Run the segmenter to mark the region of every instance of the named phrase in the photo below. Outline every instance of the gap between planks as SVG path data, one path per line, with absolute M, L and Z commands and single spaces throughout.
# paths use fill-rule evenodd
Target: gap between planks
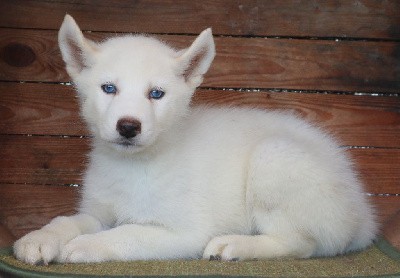
M 302 40 L 325 41 L 350 41 L 373 42 L 400 42 L 400 39 L 377 38 L 355 37 L 351 37 L 329 36 L 326 37 L 322 36 L 288 36 L 276 34 L 268 35 L 235 35 L 233 34 L 229 35 L 214 33 L 213 34 L 214 37 L 223 38 L 236 38 L 259 39 L 274 39 L 278 40 L 282 39 L 287 40 Z M 144 34 L 158 36 L 158 35 L 179 36 L 191 36 L 195 37 L 199 35 L 198 33 L 184 33 L 162 32 L 136 32 L 118 31 L 119 34 Z M 58 31 L 59 29 L 44 28 L 14 27 L 0 26 L 0 29 L 32 30 L 47 31 Z M 82 30 L 83 33 L 108 33 L 112 34 L 116 32 L 112 32 L 105 30 L 98 30 L 94 31 L 90 30 Z
M 66 135 L 58 134 L 60 135 L 54 134 L 33 134 L 13 133 L 7 134 L 0 133 L 1 136 L 17 136 L 34 137 L 61 138 L 66 139 L 70 138 L 89 139 L 93 138 L 93 136 L 89 135 Z M 374 149 L 399 150 L 400 148 L 400 147 L 395 147 L 375 146 L 365 146 L 345 145 L 341 145 L 338 147 L 345 149 Z
M 286 93 L 309 94 L 336 95 L 344 95 L 363 96 L 386 97 L 400 97 L 400 93 L 387 92 L 357 91 L 346 91 L 324 90 L 309 90 L 299 89 L 277 88 L 266 88 L 244 87 L 213 87 L 199 86 L 196 90 L 207 90 L 211 91 L 214 90 L 227 91 L 249 93 L 256 93 L 260 92 L 267 93 Z M 44 84 L 55 85 L 70 86 L 74 86 L 73 81 L 65 82 L 37 81 L 27 80 L 28 81 L 6 80 L 0 80 L 0 82 L 8 83 L 29 84 Z

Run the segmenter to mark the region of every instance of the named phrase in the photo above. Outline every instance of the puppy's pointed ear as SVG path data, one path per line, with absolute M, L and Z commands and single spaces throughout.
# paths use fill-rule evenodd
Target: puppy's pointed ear
M 200 85 L 203 80 L 203 76 L 208 70 L 215 56 L 215 46 L 212 34 L 211 28 L 208 28 L 201 33 L 192 44 L 189 48 L 181 51 L 178 58 L 179 68 L 179 73 L 185 78 L 186 82 L 190 83 L 192 86 L 197 87 Z
M 68 74 L 74 79 L 85 67 L 89 67 L 93 64 L 95 52 L 97 51 L 97 46 L 94 42 L 89 40 L 84 37 L 80 29 L 73 18 L 72 18 L 68 13 L 65 17 L 58 34 L 58 39 L 59 45 L 64 62 L 65 61 Z

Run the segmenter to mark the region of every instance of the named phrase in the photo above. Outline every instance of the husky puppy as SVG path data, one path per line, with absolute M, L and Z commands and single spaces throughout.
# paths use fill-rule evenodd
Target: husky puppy
M 205 30 L 197 37 L 189 48 L 177 51 L 153 37 L 134 35 L 112 38 L 101 43 L 96 43 L 85 38 L 73 18 L 67 14 L 59 32 L 59 44 L 66 68 L 78 90 L 82 114 L 93 135 L 93 147 L 84 180 L 80 205 L 76 215 L 56 218 L 41 229 L 27 234 L 15 243 L 14 250 L 16 258 L 31 264 L 42 262 L 91 262 L 164 259 L 215 258 L 226 260 L 243 260 L 257 258 L 332 256 L 364 248 L 372 242 L 377 232 L 374 214 L 350 161 L 332 138 L 315 127 L 288 113 L 241 108 L 190 107 L 189 103 L 195 90 L 201 83 L 215 56 L 215 48 L 211 29 Z

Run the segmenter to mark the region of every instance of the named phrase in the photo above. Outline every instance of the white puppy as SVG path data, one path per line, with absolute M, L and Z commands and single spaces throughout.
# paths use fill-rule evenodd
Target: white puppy
M 67 14 L 59 32 L 59 44 L 68 72 L 79 92 L 82 114 L 94 136 L 78 214 L 67 217 L 57 217 L 41 229 L 28 234 L 14 244 L 16 258 L 31 264 L 54 261 L 65 262 L 98 262 L 114 260 L 132 260 L 198 258 L 230 260 L 290 256 L 300 258 L 315 256 L 329 256 L 364 248 L 372 242 L 377 231 L 374 213 L 352 168 L 352 164 L 334 140 L 316 128 L 290 114 L 253 109 L 198 107 L 192 109 L 189 105 L 194 89 L 199 86 L 215 55 L 215 48 L 210 28 L 201 33 L 189 48 L 177 51 L 154 38 L 136 35 L 113 38 L 101 43 L 95 43 L 85 38 L 73 19 Z

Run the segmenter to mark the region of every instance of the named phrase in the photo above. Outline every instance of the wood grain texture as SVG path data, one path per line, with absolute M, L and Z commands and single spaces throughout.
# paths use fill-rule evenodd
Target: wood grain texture
M 399 15 L 400 5 L 398 1 L 375 1 L 371 0 L 351 1 L 281 1 L 277 0 L 271 1 L 246 0 L 234 1 L 227 0 L 219 1 L 214 0 L 198 1 L 172 0 L 130 1 L 112 1 L 108 0 L 94 1 L 44 1 L 12 0 L 0 2 L 0 10 L 5 11 L 0 18 L 0 27 L 51 29 L 58 29 L 65 14 L 69 13 L 76 18 L 84 30 L 101 31 L 168 33 L 198 33 L 208 27 L 212 27 L 215 34 L 232 35 L 282 36 L 329 37 L 353 37 L 395 39 L 400 38 Z
M 79 189 L 74 187 L 60 186 L 30 185 L 0 184 L 0 223 L 7 227 L 17 239 L 30 231 L 40 228 L 49 222 L 53 218 L 60 215 L 71 215 L 75 213 L 78 202 L 78 195 Z
M 68 86 L 57 84 L 49 84 L 27 83 L 23 84 L 17 83 L 8 83 L 0 82 L 0 117 L 2 120 L 0 123 L 0 133 L 5 134 L 70 135 L 88 135 L 88 132 L 80 117 L 79 111 L 78 98 L 77 94 L 72 86 Z
M 304 40 L 220 37 L 215 39 L 217 48 L 217 56 L 202 86 L 206 87 L 275 88 L 310 90 L 356 91 L 377 92 L 387 92 L 398 93 L 400 89 L 400 69 L 398 65 L 398 58 L 400 54 L 400 42 L 334 41 L 326 41 Z M 64 69 L 64 65 L 61 59 L 56 41 L 57 35 L 56 31 L 38 30 L 0 29 L 0 80 L 7 81 L 37 81 L 56 82 L 69 80 Z M 164 35 L 158 37 L 179 48 L 187 47 L 195 36 L 172 36 Z M 88 37 L 100 40 L 116 34 L 90 33 Z
M 369 186 L 373 186 L 373 191 L 369 190 L 373 193 L 391 193 L 400 194 L 400 173 L 399 169 L 400 161 L 400 149 L 353 149 L 348 151 L 355 162 L 356 167 L 359 171 L 361 180 L 362 180 Z
M 0 135 L 0 158 L 0 183 L 22 183 L 59 185 L 66 184 L 82 184 L 81 174 L 84 170 L 84 166 L 87 159 L 87 153 L 89 149 L 90 140 L 83 138 L 69 138 L 57 137 L 35 136 Z M 368 193 L 387 193 L 396 194 L 400 193 L 400 186 L 398 182 L 400 179 L 400 171 L 398 171 L 398 165 L 400 165 L 400 149 L 351 149 L 347 152 L 355 161 L 362 179 L 366 184 Z
M 11 246 L 15 240 L 16 239 L 9 230 L 9 229 L 2 224 L 0 220 L 0 248 L 3 248 Z
M 303 118 L 321 127 L 339 139 L 341 145 L 362 146 L 400 147 L 400 97 L 385 97 L 321 94 L 258 92 L 240 92 L 213 90 L 199 90 L 194 96 L 194 104 L 205 104 L 210 105 L 225 106 L 229 105 L 237 107 L 254 107 L 262 109 L 270 109 L 287 110 L 292 111 Z
M 400 251 L 400 210 L 392 216 L 388 221 L 384 227 L 383 234 L 383 235 L 391 244 L 391 245 L 395 247 Z
M 81 183 L 81 176 L 86 160 L 86 155 L 89 150 L 89 139 L 53 137 L 6 136 L 0 136 L 0 183 L 25 183 L 58 185 L 65 184 Z
M 49 222 L 53 218 L 60 215 L 70 215 L 74 213 L 79 199 L 79 188 L 62 186 L 29 185 L 7 184 L 0 184 L 0 223 L 7 227 L 17 239 L 32 230 L 38 229 Z M 385 223 L 396 211 L 400 210 L 400 196 L 370 196 L 370 201 L 376 208 L 380 223 Z
M 205 105 L 255 107 L 261 109 L 281 109 L 293 111 L 308 120 L 316 123 L 335 135 L 343 145 L 386 147 L 400 147 L 400 97 L 384 97 L 312 94 L 272 92 L 241 92 L 214 90 L 198 90 L 193 99 L 193 105 Z M 72 135 L 76 136 L 89 135 L 80 118 L 77 98 L 77 94 L 72 87 L 56 84 L 44 84 L 26 83 L 0 83 L 0 134 Z
M 370 201 L 374 206 L 377 212 L 377 217 L 378 221 L 381 225 L 382 229 L 383 228 L 385 223 L 394 215 L 400 210 L 400 196 L 373 196 L 369 197 Z

